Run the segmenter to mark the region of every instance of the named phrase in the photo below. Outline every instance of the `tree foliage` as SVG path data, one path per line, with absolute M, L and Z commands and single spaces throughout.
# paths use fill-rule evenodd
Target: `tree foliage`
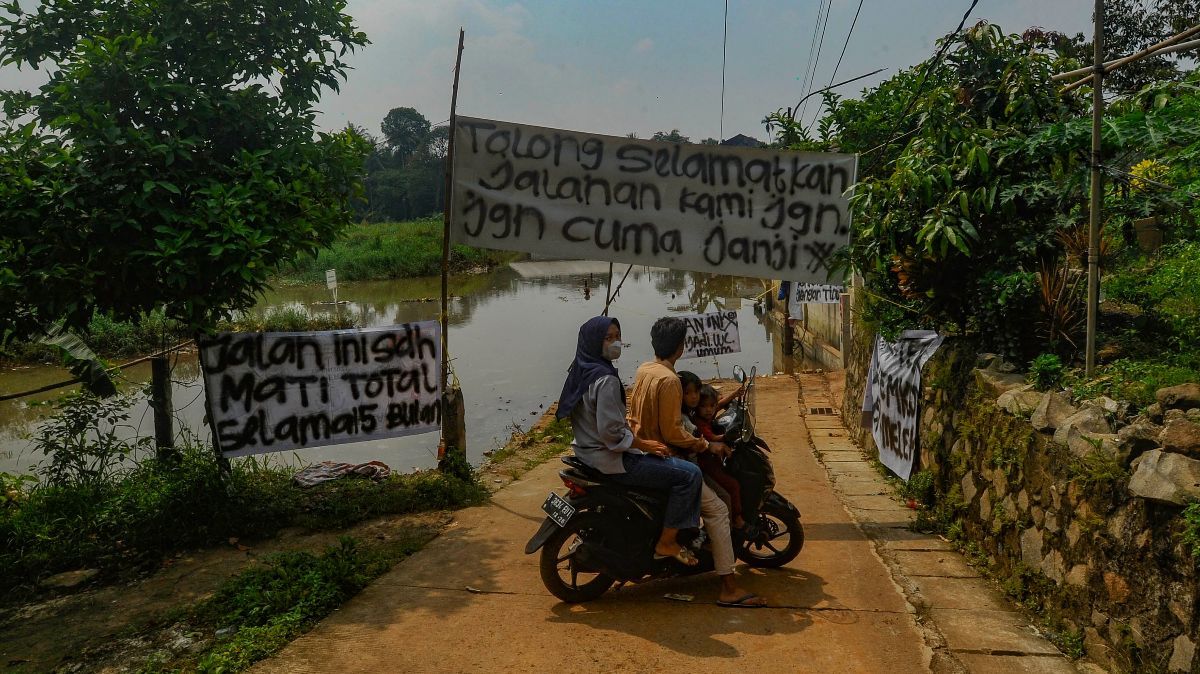
M 411 220 L 442 212 L 445 196 L 445 162 L 448 150 L 449 127 L 445 125 L 433 127 L 425 117 L 413 108 L 393 108 L 382 122 L 383 137 L 378 139 L 360 127 L 350 127 L 353 132 L 363 138 L 370 148 L 365 164 L 366 176 L 366 191 L 364 199 L 356 203 L 356 211 L 361 218 L 373 221 Z
M 988 346 L 1014 354 L 1035 355 L 1051 340 L 1051 348 L 1071 349 L 1076 300 L 1082 286 L 1066 266 L 1066 255 L 1087 215 L 1090 133 L 1086 91 L 1062 95 L 1050 76 L 1073 65 L 1058 36 L 1031 29 L 1022 36 L 1005 34 L 996 26 L 982 23 L 949 39 L 947 56 L 904 71 L 853 101 L 826 94 L 828 112 L 813 130 L 803 127 L 782 110 L 766 118 L 777 144 L 798 149 L 834 150 L 860 153 L 860 181 L 853 193 L 854 233 L 842 261 L 862 274 L 866 285 L 866 314 L 886 334 L 917 326 L 979 335 Z M 1104 126 L 1104 162 L 1111 177 L 1127 176 L 1135 164 L 1155 156 L 1168 162 L 1156 174 L 1162 179 L 1195 166 L 1193 148 L 1200 130 L 1199 100 L 1189 82 L 1158 85 L 1115 103 Z M 1106 208 L 1117 224 L 1159 207 L 1172 196 L 1129 189 L 1129 179 L 1112 183 Z
M 344 12 L 345 0 L 266 0 L 181 2 L 169 0 L 47 0 L 28 14 L 14 0 L 0 5 L 0 65 L 45 69 L 48 80 L 34 92 L 3 92 L 5 120 L 0 137 L 0 332 L 5 338 L 35 336 L 57 322 L 70 329 L 85 327 L 97 309 L 124 320 L 157 309 L 195 329 L 210 327 L 223 314 L 252 305 L 276 266 L 331 243 L 352 216 L 350 202 L 358 189 L 366 147 L 355 133 L 316 133 L 314 105 L 325 88 L 336 90 L 347 73 L 346 54 L 367 42 Z
M 1200 23 L 1200 0 L 1105 0 L 1105 61 L 1133 54 Z M 1150 83 L 1181 79 L 1187 71 L 1180 66 L 1184 61 L 1194 57 L 1194 52 L 1150 56 L 1120 68 L 1105 76 L 1105 88 L 1122 93 L 1136 92 Z M 1075 35 L 1067 50 L 1084 65 L 1090 64 L 1094 61 L 1092 33 Z

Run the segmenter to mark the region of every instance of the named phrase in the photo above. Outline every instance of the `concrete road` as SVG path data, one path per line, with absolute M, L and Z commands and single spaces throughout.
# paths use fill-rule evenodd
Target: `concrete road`
M 782 570 L 760 571 L 740 567 L 743 585 L 771 600 L 773 609 L 724 609 L 715 605 L 717 579 L 711 575 L 627 587 L 586 605 L 564 605 L 548 594 L 539 579 L 536 556 L 523 555 L 523 546 L 542 520 L 540 506 L 549 490 L 560 490 L 557 460 L 545 464 L 496 494 L 488 505 L 459 512 L 456 523 L 441 537 L 374 583 L 360 595 L 276 657 L 257 666 L 256 672 L 644 672 L 878 672 L 899 673 L 928 671 L 931 653 L 917 628 L 914 613 L 867 538 L 855 526 L 813 455 L 797 402 L 797 382 L 789 376 L 759 379 L 757 428 L 773 449 L 779 490 L 801 509 L 808 542 L 798 558 Z M 663 598 L 664 593 L 693 593 L 695 601 L 685 604 Z

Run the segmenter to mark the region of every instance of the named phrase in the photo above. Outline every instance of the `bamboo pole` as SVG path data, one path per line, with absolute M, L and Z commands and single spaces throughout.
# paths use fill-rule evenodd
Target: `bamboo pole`
M 456 461 L 449 461 L 452 452 L 465 458 L 465 442 L 464 407 L 461 391 L 450 389 L 448 340 L 449 326 L 449 297 L 448 286 L 451 227 L 451 211 L 454 191 L 453 168 L 455 146 L 457 99 L 465 32 L 460 26 L 453 81 L 445 175 L 444 220 L 441 275 L 441 310 L 440 314 L 441 348 L 442 415 L 440 469 L 452 471 L 456 469 Z
M 1159 53 L 1164 53 L 1167 48 L 1175 46 L 1183 47 L 1177 43 L 1200 34 L 1200 25 L 1197 25 L 1154 45 L 1132 55 L 1117 59 L 1107 63 L 1102 62 L 1091 67 L 1054 76 L 1052 79 L 1067 79 L 1071 77 L 1091 72 L 1081 79 L 1063 88 L 1062 92 L 1065 93 L 1091 82 L 1097 73 L 1104 74 L 1128 64 Z
M 442 358 L 441 367 L 442 382 L 444 388 L 448 380 L 449 369 L 448 344 L 448 319 L 449 305 L 448 285 L 451 225 L 451 207 L 453 191 L 453 165 L 456 129 L 456 110 L 460 71 L 465 34 L 464 30 L 460 27 L 451 101 L 447 154 L 445 165 L 444 232 L 443 237 L 441 275 L 441 313 L 440 317 Z
M 1096 334 L 1099 298 L 1099 249 L 1102 195 L 1101 153 L 1102 149 L 1101 128 L 1104 105 L 1103 94 L 1103 80 L 1105 72 L 1103 56 L 1104 22 L 1104 0 L 1095 0 L 1094 33 L 1094 73 L 1092 127 L 1090 202 L 1089 233 L 1087 313 L 1086 328 L 1086 377 L 1094 376 L 1096 351 Z

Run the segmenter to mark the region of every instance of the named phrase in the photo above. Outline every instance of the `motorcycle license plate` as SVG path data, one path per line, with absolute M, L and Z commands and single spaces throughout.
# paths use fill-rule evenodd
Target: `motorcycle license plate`
M 542 506 L 543 510 L 549 518 L 561 527 L 566 527 L 569 521 L 576 511 L 575 507 L 573 506 L 556 493 L 551 492 Z

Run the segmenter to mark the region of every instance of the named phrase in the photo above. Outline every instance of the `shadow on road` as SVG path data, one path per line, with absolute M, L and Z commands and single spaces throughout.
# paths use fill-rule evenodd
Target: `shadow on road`
M 838 600 L 824 592 L 825 580 L 816 574 L 788 568 L 777 570 L 743 570 L 739 579 L 746 588 L 770 599 L 773 607 L 765 609 L 731 609 L 716 606 L 716 576 L 710 575 L 666 581 L 656 581 L 610 593 L 599 600 L 585 604 L 556 603 L 547 622 L 553 624 L 577 624 L 596 630 L 622 633 L 692 657 L 736 658 L 745 654 L 720 638 L 725 635 L 765 636 L 800 633 L 814 622 L 811 608 L 831 608 Z M 679 602 L 663 599 L 664 593 L 697 593 L 694 602 Z

